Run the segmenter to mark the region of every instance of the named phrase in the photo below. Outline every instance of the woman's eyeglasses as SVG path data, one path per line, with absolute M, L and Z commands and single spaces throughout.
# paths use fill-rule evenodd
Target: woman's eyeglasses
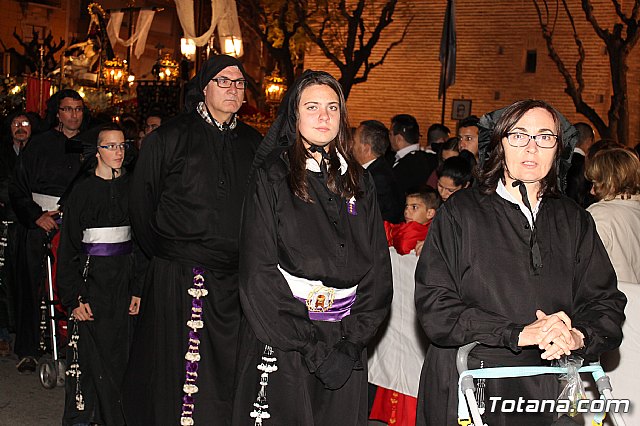
M 557 135 L 551 134 L 547 134 L 531 135 L 519 132 L 513 132 L 507 134 L 507 140 L 509 144 L 514 147 L 524 147 L 528 145 L 531 140 L 534 140 L 536 144 L 539 148 L 543 148 L 548 149 L 552 148 L 556 145 L 557 139 Z

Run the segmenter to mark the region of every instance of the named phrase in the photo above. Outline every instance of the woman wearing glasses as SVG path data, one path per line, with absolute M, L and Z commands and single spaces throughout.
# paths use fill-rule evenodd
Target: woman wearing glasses
M 559 192 L 559 170 L 566 170 L 565 155 L 575 141 L 575 129 L 552 107 L 542 101 L 524 100 L 485 116 L 481 121 L 481 161 L 485 158 L 476 188 L 462 192 L 443 205 L 433 223 L 416 271 L 416 305 L 420 322 L 432 343 L 424 363 L 419 394 L 418 424 L 456 425 L 457 391 L 456 351 L 459 347 L 472 342 L 480 342 L 469 356 L 469 368 L 528 365 L 544 365 L 572 352 L 590 361 L 620 344 L 625 296 L 617 290 L 615 274 L 589 214 Z M 492 425 L 549 425 L 554 419 L 556 412 L 521 412 L 501 413 L 501 403 L 494 403 L 496 396 L 506 400 L 555 400 L 559 394 L 558 379 L 552 375 L 527 378 L 497 379 L 478 384 L 478 403 L 485 408 L 485 422 Z
M 141 282 L 135 275 L 134 246 L 132 242 L 128 211 L 129 177 L 124 166 L 129 153 L 122 130 L 116 124 L 108 124 L 98 129 L 96 142 L 96 132 L 90 132 L 86 137 L 84 172 L 77 178 L 64 202 L 64 221 L 61 231 L 58 268 L 58 281 L 60 297 L 72 318 L 69 325 L 71 345 L 67 355 L 66 400 L 63 425 L 92 424 L 124 425 L 120 402 L 121 386 L 127 362 L 131 328 L 129 316 L 139 313 Z

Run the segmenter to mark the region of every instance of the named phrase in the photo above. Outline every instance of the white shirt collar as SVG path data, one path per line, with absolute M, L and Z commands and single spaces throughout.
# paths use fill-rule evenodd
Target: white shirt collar
M 533 222 L 537 215 L 539 209 L 540 203 L 540 199 L 531 213 L 527 207 L 526 207 L 522 201 L 515 198 L 507 189 L 500 178 L 496 189 L 496 193 L 505 200 L 518 205 L 520 209 L 526 217 L 529 223 L 529 225 L 533 227 Z M 533 218 L 531 214 L 533 212 Z
M 376 159 L 371 160 L 367 162 L 362 165 L 363 168 L 366 169 L 375 161 L 376 161 L 377 157 Z
M 586 157 L 586 153 L 580 148 L 579 147 L 575 147 L 574 150 L 574 154 L 576 153 L 580 154 L 584 157 Z
M 432 149 L 431 145 L 427 145 L 429 146 L 421 147 L 420 146 L 420 150 L 431 154 L 436 154 L 436 152 Z
M 306 163 L 306 169 L 317 173 L 321 172 L 320 166 L 318 162 L 313 158 L 307 158 Z M 340 174 L 343 175 L 347 172 L 348 166 L 345 160 L 341 154 L 338 151 L 337 153 L 340 163 Z
M 411 152 L 419 150 L 419 144 L 415 143 L 417 144 L 412 144 L 401 149 L 396 152 L 395 157 L 395 161 L 397 162 L 398 161 Z

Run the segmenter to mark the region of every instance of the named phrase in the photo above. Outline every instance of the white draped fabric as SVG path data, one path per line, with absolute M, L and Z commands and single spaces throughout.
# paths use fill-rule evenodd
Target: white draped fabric
M 197 36 L 195 27 L 194 4 L 194 0 L 175 0 L 176 8 L 185 38 L 189 38 L 195 41 L 196 46 L 202 46 L 206 45 L 217 27 L 223 50 L 227 39 L 232 43 L 236 42 L 236 47 L 241 39 L 241 35 L 235 0 L 211 0 L 212 15 L 209 29 L 201 35 Z M 240 42 L 238 47 L 235 50 L 235 56 L 241 56 L 243 52 Z
M 212 13 L 210 27 L 204 34 L 197 36 L 196 35 L 194 12 L 194 0 L 175 0 L 177 14 L 183 30 L 185 38 L 189 38 L 194 40 L 196 46 L 202 46 L 206 45 L 214 31 L 220 15 L 219 11 L 216 7 L 217 2 L 214 0 L 211 1 Z
M 118 43 L 128 47 L 136 43 L 134 51 L 134 55 L 139 59 L 145 51 L 147 37 L 155 14 L 155 10 L 141 10 L 138 15 L 135 30 L 130 39 L 124 40 L 119 37 L 120 30 L 124 14 L 124 12 L 111 12 L 109 21 L 107 25 L 107 33 L 110 39 L 111 45 L 115 47 Z
M 397 254 L 395 248 L 389 247 L 392 266 L 394 292 L 391 308 L 389 322 L 368 360 L 368 379 L 370 383 L 408 395 L 417 397 L 421 370 L 428 346 L 428 341 L 417 319 L 414 300 L 415 284 L 414 276 L 418 258 L 413 251 L 405 256 Z

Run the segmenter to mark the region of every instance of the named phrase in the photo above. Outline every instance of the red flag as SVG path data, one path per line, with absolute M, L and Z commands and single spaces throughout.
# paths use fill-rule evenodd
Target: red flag
M 48 79 L 44 79 L 41 81 L 39 77 L 28 76 L 27 79 L 26 112 L 36 112 L 43 118 L 46 108 L 46 104 L 50 96 L 51 81 Z

